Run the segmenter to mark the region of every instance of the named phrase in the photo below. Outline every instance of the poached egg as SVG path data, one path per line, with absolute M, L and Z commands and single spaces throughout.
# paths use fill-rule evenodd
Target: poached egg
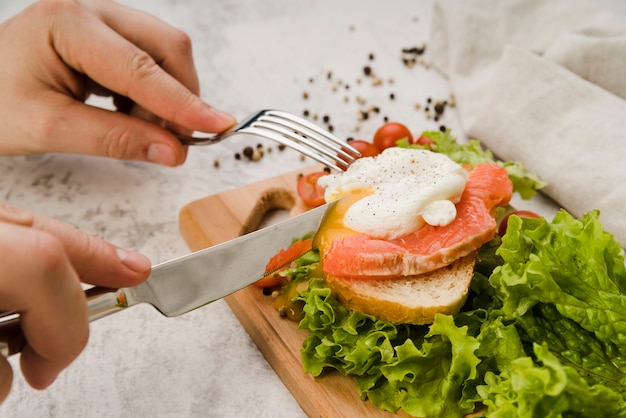
M 408 234 L 427 224 L 438 226 L 447 225 L 456 218 L 456 203 L 460 200 L 469 174 L 464 168 L 445 155 L 425 150 L 394 147 L 385 150 L 377 156 L 358 159 L 343 172 L 320 177 L 318 184 L 325 188 L 325 200 L 329 202 L 344 197 L 327 219 L 320 229 L 326 243 L 336 237 L 360 233 L 379 239 L 394 239 Z

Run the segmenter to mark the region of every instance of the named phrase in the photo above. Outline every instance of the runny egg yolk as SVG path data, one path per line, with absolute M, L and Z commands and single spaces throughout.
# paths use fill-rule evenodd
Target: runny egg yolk
M 316 234 L 314 240 L 314 247 L 319 248 L 322 253 L 326 253 L 334 239 L 341 238 L 352 235 L 359 235 L 361 233 L 350 228 L 346 225 L 344 219 L 347 211 L 354 203 L 363 198 L 374 193 L 373 189 L 365 188 L 360 189 L 352 189 L 342 195 L 334 197 L 337 199 L 343 197 L 339 202 L 326 213 L 325 217 Z

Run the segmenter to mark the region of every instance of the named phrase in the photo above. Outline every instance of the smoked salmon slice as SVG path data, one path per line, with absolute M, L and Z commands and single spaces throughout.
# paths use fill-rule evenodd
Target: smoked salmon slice
M 447 226 L 432 226 L 427 224 L 412 233 L 396 239 L 390 240 L 375 239 L 363 234 L 335 238 L 322 257 L 324 272 L 335 276 L 358 278 L 384 278 L 422 274 L 444 267 L 476 250 L 495 236 L 497 224 L 492 213 L 494 207 L 507 205 L 512 196 L 513 186 L 505 169 L 495 164 L 485 163 L 474 167 L 471 171 L 460 200 L 456 205 L 457 217 Z

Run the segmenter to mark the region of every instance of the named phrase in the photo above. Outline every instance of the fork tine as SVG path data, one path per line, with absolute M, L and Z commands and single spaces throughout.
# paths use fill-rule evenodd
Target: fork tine
M 291 120 L 283 119 L 277 119 L 272 116 L 267 116 L 256 122 L 255 125 L 279 131 L 295 140 L 306 144 L 314 148 L 318 151 L 332 158 L 338 154 L 345 160 L 352 162 L 359 156 L 358 151 L 355 150 L 345 142 L 340 140 L 329 133 L 324 131 L 313 130 L 308 126 L 303 125 L 301 121 L 295 122 Z M 300 135 L 293 135 L 294 132 Z
M 269 110 L 259 119 L 264 121 L 270 119 L 276 123 L 287 126 L 307 136 L 311 134 L 318 140 L 350 160 L 354 161 L 355 157 L 360 157 L 361 155 L 359 151 L 353 147 L 346 141 L 340 139 L 328 131 L 307 120 L 286 112 L 277 110 Z
M 255 127 L 260 128 L 267 129 L 283 135 L 296 142 L 312 149 L 333 161 L 342 164 L 354 162 L 354 157 L 333 144 L 327 144 L 317 138 L 313 137 L 314 134 L 305 133 L 297 129 L 297 126 L 291 124 L 287 125 L 286 123 L 276 124 L 269 123 L 264 120 L 255 123 Z M 319 140 L 317 142 L 313 141 L 313 139 Z M 301 135 L 307 135 L 304 137 Z
M 255 126 L 251 126 L 240 132 L 252 134 L 269 139 L 293 149 L 304 155 L 313 159 L 318 162 L 338 171 L 344 171 L 348 166 L 350 164 L 334 155 L 323 155 L 318 152 L 313 151 L 310 143 L 306 143 L 306 146 L 299 141 L 291 139 L 295 134 L 287 130 L 280 132 L 275 126 L 270 129 Z

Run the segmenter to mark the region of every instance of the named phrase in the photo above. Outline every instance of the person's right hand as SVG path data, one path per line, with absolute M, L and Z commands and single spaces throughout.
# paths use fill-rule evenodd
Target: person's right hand
M 73 361 L 86 345 L 89 333 L 87 305 L 81 282 L 101 286 L 118 288 L 137 285 L 147 278 L 151 269 L 150 260 L 138 253 L 122 249 L 99 238 L 89 235 L 61 222 L 25 211 L 0 202 L 0 311 L 19 312 L 21 316 L 21 326 L 27 342 L 21 354 L 20 365 L 25 380 L 35 389 L 44 389 L 54 381 L 59 373 Z M 0 355 L 0 402 L 5 399 L 10 390 L 13 375 L 10 363 Z
M 193 60 L 190 38 L 183 32 L 150 15 L 108 0 L 41 0 L 0 25 L 0 82 L 2 89 L 0 96 L 0 155 L 18 155 L 51 152 L 67 152 L 146 161 L 172 166 L 180 164 L 186 159 L 186 149 L 164 126 L 182 133 L 201 132 L 221 132 L 236 124 L 233 117 L 214 108 L 199 98 L 199 83 Z M 84 101 L 94 92 L 113 95 L 118 112 L 87 106 Z

